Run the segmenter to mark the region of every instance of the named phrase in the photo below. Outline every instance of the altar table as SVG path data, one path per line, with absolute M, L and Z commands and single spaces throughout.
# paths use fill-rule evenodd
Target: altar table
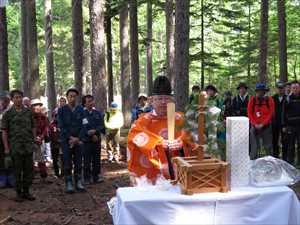
M 300 203 L 293 191 L 287 187 L 279 187 L 257 188 L 253 187 L 233 188 L 229 193 L 213 193 L 195 194 L 191 196 L 181 195 L 178 185 L 167 190 L 162 188 L 154 187 L 140 188 L 142 187 L 134 187 L 118 188 L 117 193 L 116 200 L 113 212 L 113 221 L 115 225 L 134 225 L 159 224 L 163 225 L 176 224 L 180 225 L 184 224 L 227 225 L 240 225 L 244 224 L 269 225 L 300 225 Z

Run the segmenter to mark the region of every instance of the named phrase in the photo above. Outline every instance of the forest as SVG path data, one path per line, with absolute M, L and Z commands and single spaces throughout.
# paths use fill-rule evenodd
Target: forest
M 185 0 L 17 0 L 1 0 L 3 5 L 0 9 L 0 90 L 10 90 L 16 88 L 24 90 L 26 96 L 33 97 L 48 96 L 50 109 L 55 107 L 57 95 L 63 95 L 68 87 L 74 86 L 79 89 L 81 94 L 92 93 L 97 97 L 97 107 L 103 109 L 118 96 L 122 97 L 123 111 L 129 120 L 131 107 L 140 92 L 151 94 L 152 80 L 158 75 L 166 75 L 171 79 L 178 109 L 182 110 L 186 104 L 191 86 L 198 83 L 202 87 L 208 84 L 215 84 L 222 93 L 227 90 L 234 91 L 238 82 L 245 81 L 252 88 L 257 80 L 266 83 L 272 88 L 278 80 L 285 81 L 298 79 L 300 71 L 300 0 Z

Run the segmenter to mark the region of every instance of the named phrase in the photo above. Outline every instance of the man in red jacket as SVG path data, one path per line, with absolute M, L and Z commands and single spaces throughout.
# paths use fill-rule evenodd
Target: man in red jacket
M 248 116 L 250 120 L 251 125 L 250 134 L 250 158 L 255 160 L 258 156 L 258 151 L 261 149 L 265 150 L 267 155 L 271 155 L 272 151 L 272 128 L 271 124 L 274 111 L 274 102 L 272 98 L 265 94 L 270 90 L 263 84 L 259 82 L 256 86 L 256 95 L 251 97 L 248 106 Z M 262 147 L 261 144 L 261 139 L 262 141 Z

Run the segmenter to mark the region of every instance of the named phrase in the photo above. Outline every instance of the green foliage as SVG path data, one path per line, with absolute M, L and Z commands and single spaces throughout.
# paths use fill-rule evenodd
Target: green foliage
M 204 54 L 201 53 L 201 5 L 199 0 L 191 0 L 190 17 L 190 84 L 200 83 L 201 60 L 204 60 L 205 70 L 205 84 L 214 83 L 222 92 L 228 89 L 234 91 L 238 82 L 242 80 L 249 82 L 250 86 L 254 84 L 257 78 L 259 46 L 260 6 L 259 1 L 251 0 L 205 0 L 203 9 L 204 15 Z M 53 0 L 53 38 L 56 84 L 58 92 L 62 93 L 68 87 L 74 85 L 73 77 L 72 52 L 72 33 L 71 0 Z M 20 23 L 21 17 L 19 1 L 11 1 L 7 8 L 9 43 L 9 56 L 11 88 L 20 87 L 21 63 L 21 44 Z M 300 22 L 299 17 L 300 7 L 299 0 L 286 0 L 288 63 L 289 79 L 295 79 L 299 77 L 300 69 Z M 165 1 L 159 0 L 152 0 L 153 8 L 153 71 L 154 77 L 165 72 L 166 52 L 165 16 L 164 11 Z M 113 65 L 115 88 L 115 93 L 120 93 L 120 80 L 119 19 L 119 10 L 122 5 L 128 3 L 128 0 L 107 0 L 106 18 L 111 18 L 112 22 L 113 54 Z M 278 51 L 278 37 L 277 8 L 276 1 L 270 1 L 269 20 L 269 50 L 268 61 L 270 86 L 274 86 L 279 74 Z M 145 92 L 146 88 L 146 81 L 145 77 L 146 69 L 146 15 L 147 9 L 145 0 L 139 0 L 138 16 L 140 60 L 141 90 Z M 45 57 L 44 24 L 44 1 L 37 1 L 37 21 L 39 56 L 39 65 L 42 91 L 44 91 L 46 83 L 45 70 L 46 72 Z M 84 0 L 83 5 L 85 41 L 84 46 L 84 80 L 90 81 L 90 69 L 89 56 L 90 58 L 88 0 Z M 90 88 L 86 87 L 87 93 Z
M 217 102 L 211 99 L 207 99 L 204 111 L 205 117 L 205 132 L 206 136 L 205 143 L 205 153 L 217 157 L 223 157 L 224 149 L 226 149 L 222 146 L 223 142 L 217 139 L 217 133 L 225 130 L 220 120 L 220 109 L 216 107 Z M 191 102 L 186 106 L 184 114 L 184 124 L 176 129 L 183 129 L 189 133 L 191 137 L 191 140 L 195 143 L 199 143 L 198 136 L 198 123 L 200 112 L 199 100 L 199 96 L 198 94 L 192 95 Z

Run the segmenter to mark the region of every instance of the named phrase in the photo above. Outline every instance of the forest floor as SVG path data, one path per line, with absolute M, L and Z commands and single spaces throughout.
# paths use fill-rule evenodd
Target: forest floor
M 56 178 L 50 175 L 44 183 L 37 177 L 34 181 L 32 188 L 32 192 L 36 198 L 36 200 L 32 202 L 27 201 L 20 203 L 14 202 L 15 193 L 13 189 L 0 189 L 0 224 L 5 225 L 85 225 L 112 224 L 112 220 L 106 203 L 115 195 L 116 187 L 119 186 L 129 186 L 129 181 L 126 163 L 116 164 L 106 164 L 103 165 L 103 174 L 105 179 L 104 183 L 96 184 L 87 186 L 87 192 L 85 193 L 66 194 L 65 191 L 64 180 Z
M 115 196 L 117 187 L 122 187 L 129 186 L 129 176 L 126 161 L 126 141 L 123 137 L 121 152 L 123 159 L 120 164 L 109 164 L 104 160 L 108 157 L 103 153 L 102 173 L 105 179 L 103 183 L 91 185 L 87 186 L 87 192 L 83 193 L 65 194 L 64 178 L 57 179 L 53 175 L 52 168 L 49 168 L 49 175 L 46 182 L 42 182 L 37 175 L 34 180 L 32 188 L 32 192 L 37 199 L 32 202 L 27 201 L 22 203 L 17 203 L 14 201 L 15 193 L 13 189 L 0 189 L 0 225 L 93 225 L 112 224 L 112 218 L 107 207 L 107 203 L 111 198 Z M 300 201 L 300 182 L 292 187 L 298 195 Z
M 109 164 L 106 160 L 106 154 L 102 152 L 102 174 L 104 178 L 104 183 L 96 184 L 86 186 L 88 192 L 82 193 L 66 194 L 65 191 L 64 179 L 54 177 L 52 168 L 48 168 L 49 175 L 44 183 L 36 174 L 31 191 L 36 198 L 33 202 L 26 201 L 21 203 L 14 202 L 15 194 L 14 189 L 0 189 L 0 225 L 93 225 L 112 224 L 112 218 L 107 207 L 107 203 L 111 198 L 115 196 L 117 187 L 129 186 L 129 178 L 126 161 L 126 142 L 125 138 L 121 138 L 121 148 L 122 160 L 119 165 L 115 163 Z

